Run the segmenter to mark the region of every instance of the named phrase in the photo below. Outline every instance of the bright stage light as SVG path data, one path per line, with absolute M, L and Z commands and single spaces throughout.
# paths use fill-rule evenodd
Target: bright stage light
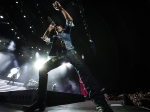
M 15 46 L 16 46 L 14 42 L 15 41 L 11 41 L 8 47 L 9 50 L 14 51 L 15 50 Z
M 40 69 L 46 61 L 47 60 L 42 59 L 38 59 L 34 64 L 34 66 L 36 69 Z
M 41 58 L 40 57 L 40 56 L 39 52 L 36 52 L 35 57 L 37 59 Z

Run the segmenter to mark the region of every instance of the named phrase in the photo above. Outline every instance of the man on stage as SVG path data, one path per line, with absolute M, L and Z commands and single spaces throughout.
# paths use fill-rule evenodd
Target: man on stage
M 54 46 L 56 49 L 57 47 L 57 53 L 56 57 L 53 58 L 46 62 L 43 66 L 39 71 L 39 78 L 38 97 L 37 99 L 32 105 L 28 106 L 23 106 L 23 109 L 28 111 L 30 110 L 32 111 L 38 109 L 41 111 L 45 110 L 46 106 L 46 101 L 47 85 L 48 75 L 47 73 L 55 68 L 59 67 L 64 61 L 69 62 L 72 64 L 78 73 L 78 74 L 81 79 L 82 80 L 91 100 L 92 100 L 95 105 L 98 112 L 113 112 L 112 110 L 107 103 L 104 97 L 104 94 L 101 92 L 102 88 L 103 87 L 98 86 L 98 84 L 91 73 L 86 65 L 83 60 L 76 51 L 73 45 L 72 44 L 70 35 L 71 31 L 71 28 L 74 26 L 72 17 L 70 15 L 60 4 L 60 3 L 56 1 L 56 2 L 53 3 L 53 6 L 57 11 L 61 11 L 63 15 L 66 20 L 66 25 L 64 29 L 63 28 L 61 25 L 57 24 L 54 22 L 51 23 L 48 28 L 44 34 L 42 38 L 46 43 L 51 43 L 52 41 L 52 50 Z M 50 32 L 56 28 L 57 33 L 51 37 L 49 37 Z M 51 56 L 51 51 L 50 54 Z

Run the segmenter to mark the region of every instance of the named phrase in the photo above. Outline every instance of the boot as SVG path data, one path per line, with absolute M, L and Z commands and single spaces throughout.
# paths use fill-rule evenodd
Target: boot
M 41 100 L 36 100 L 32 105 L 28 106 L 23 106 L 22 109 L 23 110 L 26 112 L 27 110 L 27 112 L 37 110 L 35 109 L 39 109 L 39 111 L 44 111 L 46 107 L 46 103 L 44 102 L 39 101 Z
M 98 106 L 96 107 L 97 111 L 98 112 L 113 112 L 113 111 L 107 103 L 105 104 L 104 104 L 100 106 Z
M 33 110 L 39 109 L 40 111 L 44 111 L 46 107 L 46 102 L 47 104 L 46 100 L 47 92 L 47 83 L 48 75 L 46 74 L 47 75 L 43 74 L 39 76 L 39 83 L 38 90 L 37 99 L 34 103 L 29 106 L 23 106 L 22 109 L 23 110 L 30 112 L 28 111 L 35 111 Z

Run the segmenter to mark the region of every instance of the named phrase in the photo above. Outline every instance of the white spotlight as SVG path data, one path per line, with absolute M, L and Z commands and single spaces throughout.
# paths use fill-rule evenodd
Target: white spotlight
M 40 57 L 40 56 L 39 52 L 36 52 L 35 57 L 37 59 L 41 58 Z
M 82 59 L 84 59 L 84 55 L 82 55 Z
M 15 49 L 15 45 L 14 41 L 11 41 L 8 47 L 9 50 L 14 51 Z
M 40 59 L 38 60 L 34 63 L 34 67 L 37 69 L 40 69 L 46 61 L 44 59 Z
M 90 38 L 89 42 L 93 42 Z
M 1 16 L 0 17 L 1 18 L 3 19 L 5 17 Z

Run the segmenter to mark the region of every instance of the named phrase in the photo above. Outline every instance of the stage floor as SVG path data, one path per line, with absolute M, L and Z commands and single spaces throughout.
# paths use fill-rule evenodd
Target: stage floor
M 63 105 L 49 107 L 48 106 L 44 112 L 97 112 L 94 105 L 93 104 L 90 100 L 87 100 L 84 102 L 75 103 Z M 108 102 L 111 106 L 111 107 L 114 111 L 115 112 L 147 112 L 147 110 L 134 106 L 125 106 L 121 105 L 120 101 L 108 101 Z M 10 104 L 0 103 L 0 112 L 24 112 L 20 109 L 21 107 L 21 105 L 16 105 Z

